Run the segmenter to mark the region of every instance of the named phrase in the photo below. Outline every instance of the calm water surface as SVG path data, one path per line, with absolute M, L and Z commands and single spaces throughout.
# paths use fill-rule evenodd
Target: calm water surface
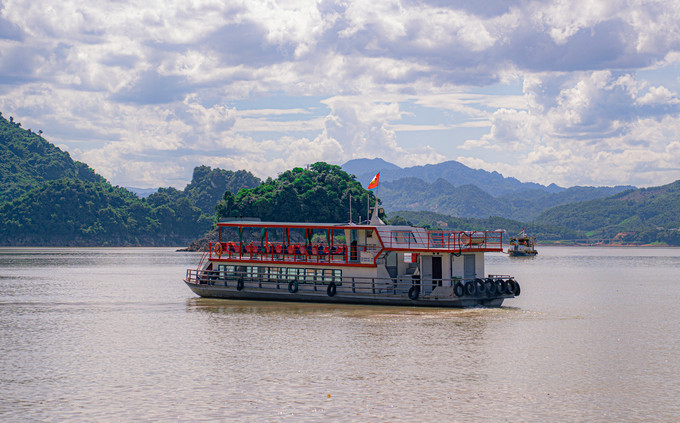
M 165 249 L 42 249 L 0 248 L 0 421 L 463 421 L 560 421 L 567 422 L 676 421 L 680 420 L 680 249 L 586 248 L 541 247 L 538 258 L 510 258 L 501 254 L 487 254 L 487 272 L 513 274 L 521 283 L 522 295 L 498 309 L 432 309 L 248 302 L 199 299 L 181 282 L 187 267 L 195 267 L 201 255 Z

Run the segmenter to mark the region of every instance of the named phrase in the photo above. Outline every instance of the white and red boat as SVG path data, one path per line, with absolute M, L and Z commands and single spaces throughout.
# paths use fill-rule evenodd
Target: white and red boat
M 512 276 L 485 274 L 484 252 L 502 252 L 502 231 L 464 231 L 430 230 L 418 227 L 385 225 L 375 217 L 369 224 L 298 223 L 264 222 L 253 220 L 237 220 L 218 223 L 218 240 L 205 252 L 197 269 L 188 269 L 185 282 L 193 292 L 202 297 L 248 300 L 259 300 L 447 307 L 500 306 L 504 300 L 520 295 L 520 286 Z

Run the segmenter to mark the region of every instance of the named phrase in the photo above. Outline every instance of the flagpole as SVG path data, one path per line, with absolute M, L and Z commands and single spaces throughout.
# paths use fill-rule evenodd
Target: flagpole
M 369 223 L 370 219 L 370 195 L 371 191 L 368 191 L 367 202 L 367 224 Z
M 350 225 L 352 222 L 352 197 L 350 192 L 349 197 L 349 219 Z

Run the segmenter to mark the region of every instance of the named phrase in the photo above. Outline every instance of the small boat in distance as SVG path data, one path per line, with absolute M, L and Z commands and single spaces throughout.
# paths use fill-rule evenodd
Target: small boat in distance
M 248 300 L 447 307 L 500 306 L 504 300 L 520 295 L 520 286 L 511 275 L 485 274 L 484 252 L 502 252 L 503 231 L 477 231 L 473 232 L 434 230 L 403 225 L 386 225 L 375 215 L 367 224 L 261 222 L 254 219 L 218 222 L 218 240 L 209 246 L 197 268 L 187 270 L 185 284 L 200 297 Z
M 510 245 L 508 249 L 508 253 L 511 257 L 516 256 L 534 256 L 538 254 L 537 250 L 535 249 L 536 237 L 526 235 L 525 228 L 522 228 L 522 230 L 518 236 L 510 238 Z

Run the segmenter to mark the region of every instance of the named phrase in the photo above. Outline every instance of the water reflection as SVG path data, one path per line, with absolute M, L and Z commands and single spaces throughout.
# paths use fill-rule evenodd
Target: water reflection
M 278 314 L 283 315 L 304 315 L 312 317 L 326 317 L 330 316 L 360 318 L 385 318 L 398 319 L 413 318 L 428 319 L 470 321 L 476 317 L 481 320 L 496 316 L 503 316 L 512 311 L 522 311 L 515 307 L 491 308 L 468 308 L 460 309 L 424 307 L 367 306 L 363 305 L 295 302 L 236 300 L 217 299 L 194 297 L 186 301 L 187 312 L 196 312 L 226 314 L 236 314 L 240 313 L 264 315 Z

